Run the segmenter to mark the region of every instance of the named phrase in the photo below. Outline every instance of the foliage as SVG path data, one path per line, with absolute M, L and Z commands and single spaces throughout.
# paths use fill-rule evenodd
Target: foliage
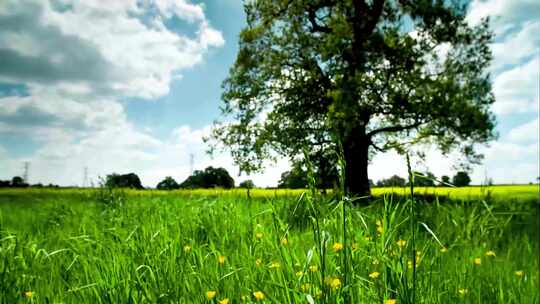
M 441 178 L 442 184 L 441 182 L 441 186 L 449 186 L 451 182 L 450 181 L 450 177 L 446 175 L 443 175 Z
M 248 189 L 252 189 L 255 188 L 255 185 L 253 181 L 251 180 L 244 180 L 246 181 L 242 181 L 239 185 L 240 188 Z
M 456 174 L 452 179 L 452 184 L 458 187 L 468 186 L 470 184 L 471 180 L 467 172 L 461 171 L 460 171 L 456 173 Z
M 377 182 L 377 186 L 380 187 L 404 187 L 406 184 L 406 180 L 403 178 L 397 175 L 394 175 L 389 178 L 385 179 L 383 179 Z
M 295 158 L 302 154 L 306 146 L 310 151 L 325 150 L 343 151 L 345 162 L 345 186 L 351 193 L 364 194 L 370 192 L 367 170 L 369 154 L 394 149 L 401 153 L 417 144 L 426 143 L 435 144 L 444 154 L 459 148 L 468 161 L 480 161 L 480 155 L 476 154 L 472 146 L 494 139 L 494 117 L 489 108 L 494 101 L 488 69 L 492 57 L 489 45 L 493 37 L 486 19 L 473 27 L 466 22 L 467 3 L 462 1 L 390 1 L 316 0 L 258 1 L 246 1 L 247 26 L 241 31 L 237 59 L 223 85 L 223 122 L 215 125 L 211 138 L 232 150 L 232 157 L 244 172 L 261 170 L 264 159 L 272 159 L 279 155 Z M 414 31 L 405 31 L 409 23 Z
M 414 183 L 415 186 L 424 187 L 431 187 L 435 186 L 435 184 L 436 178 L 434 174 L 430 172 L 421 173 L 416 171 Z
M 112 173 L 107 176 L 105 180 L 105 186 L 108 188 L 125 188 L 144 189 L 139 178 L 135 173 L 121 174 Z
M 159 190 L 170 190 L 179 189 L 180 187 L 180 186 L 172 177 L 168 176 L 166 178 L 157 184 L 156 188 Z
M 234 180 L 229 174 L 226 169 L 222 168 L 216 168 L 209 166 L 203 171 L 197 170 L 183 182 L 180 185 L 181 188 L 210 188 L 221 187 L 227 189 L 234 188 Z
M 296 189 L 307 188 L 308 185 L 307 174 L 306 170 L 302 166 L 300 162 L 294 164 L 290 170 L 285 172 L 281 174 L 281 177 L 278 183 L 278 188 Z
M 292 227 L 288 222 L 298 203 L 307 201 L 281 189 L 276 197 L 274 190 L 253 190 L 253 200 L 249 204 L 244 190 L 215 190 L 141 191 L 126 189 L 122 208 L 110 208 L 94 201 L 92 189 L 1 189 L 0 194 L 0 303 L 216 303 L 226 298 L 232 303 L 308 303 L 309 296 L 320 303 L 382 303 L 393 298 L 398 303 L 412 303 L 407 291 L 413 284 L 412 258 L 416 261 L 416 303 L 538 303 L 538 250 L 535 203 L 538 189 L 537 185 L 488 187 L 495 193 L 492 200 L 482 203 L 483 197 L 468 198 L 471 191 L 480 196 L 479 187 L 428 189 L 456 194 L 456 200 L 437 203 L 416 201 L 419 225 L 413 249 L 411 232 L 406 222 L 410 219 L 403 201 L 392 200 L 390 195 L 378 198 L 377 203 L 365 208 L 348 209 L 344 227 L 340 202 L 317 197 L 317 206 L 327 208 L 325 213 L 303 211 L 308 219 L 306 227 Z M 252 293 L 261 291 L 267 299 L 258 302 Z M 319 224 L 321 239 L 316 238 L 315 219 Z M 208 301 L 207 291 L 216 291 L 215 299 Z M 373 189 L 381 194 L 391 189 Z M 519 193 L 528 193 L 524 200 Z M 219 256 L 226 258 L 219 264 Z
M 0 180 L 0 188 L 5 187 L 21 188 L 25 188 L 29 186 L 30 185 L 26 183 L 23 178 L 19 176 L 14 176 L 11 181 L 7 180 L 6 181 Z

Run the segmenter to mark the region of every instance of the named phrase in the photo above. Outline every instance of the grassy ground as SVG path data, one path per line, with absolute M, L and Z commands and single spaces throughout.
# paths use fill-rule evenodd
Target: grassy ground
M 440 194 L 451 198 L 426 201 L 419 196 L 413 201 L 406 197 L 403 189 L 373 189 L 379 198 L 366 207 L 353 206 L 347 199 L 329 196 L 324 197 L 301 191 L 252 190 L 249 199 L 245 190 L 230 191 L 206 190 L 165 192 L 157 191 L 96 191 L 32 189 L 0 191 L 0 303 L 243 303 L 395 303 L 466 303 L 538 303 L 538 239 L 535 209 L 539 186 L 501 186 L 486 189 L 477 187 L 416 189 L 416 194 Z

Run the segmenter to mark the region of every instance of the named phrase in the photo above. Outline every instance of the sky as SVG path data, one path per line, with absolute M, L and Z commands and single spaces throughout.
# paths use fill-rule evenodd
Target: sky
M 202 169 L 208 166 L 225 167 L 237 182 L 250 178 L 259 186 L 276 186 L 282 172 L 290 167 L 285 158 L 269 164 L 264 172 L 248 176 L 240 175 L 227 151 L 209 156 L 202 138 L 210 132 L 214 120 L 220 117 L 221 83 L 226 77 L 238 51 L 238 33 L 246 23 L 241 0 L 120 0 L 116 1 L 90 0 L 81 1 L 61 0 L 2 0 L 0 4 L 0 180 L 24 174 L 24 164 L 28 162 L 28 182 L 33 183 L 51 183 L 67 186 L 83 185 L 96 184 L 107 174 L 136 172 L 146 187 L 153 187 L 167 175 L 181 182 L 191 173 L 190 155 L 193 155 L 193 169 Z M 477 149 L 485 155 L 483 163 L 473 168 L 471 175 L 474 183 L 479 184 L 490 178 L 496 183 L 527 183 L 535 181 L 539 174 L 539 140 L 540 0 L 472 0 L 466 20 L 472 24 L 489 15 L 496 37 L 492 45 L 494 59 L 490 70 L 496 102 L 492 107 L 497 119 L 498 140 Z M 402 156 L 390 152 L 376 155 L 369 166 L 370 179 L 377 180 L 396 174 L 406 177 L 406 165 Z M 458 155 L 443 156 L 434 149 L 426 146 L 427 155 L 424 160 L 415 160 L 414 165 L 418 172 L 428 168 L 437 176 L 455 174 Z

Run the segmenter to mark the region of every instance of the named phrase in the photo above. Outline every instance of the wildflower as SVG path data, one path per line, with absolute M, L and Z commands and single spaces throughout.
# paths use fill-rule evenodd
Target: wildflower
M 224 256 L 218 256 L 218 263 L 220 264 L 224 264 L 226 259 L 226 257 Z
M 387 299 L 385 302 L 385 304 L 396 304 L 397 302 L 397 300 L 395 299 Z
M 287 237 L 283 237 L 282 239 L 281 237 L 280 243 L 283 245 L 288 245 L 289 243 L 288 239 Z
M 273 269 L 280 268 L 281 266 L 279 262 L 272 262 L 269 267 L 269 268 Z
M 516 270 L 514 274 L 518 277 L 520 278 L 523 277 L 524 273 L 524 271 L 520 270 L 517 271 Z
M 372 261 L 372 265 L 378 265 L 381 263 L 376 259 Z
M 458 291 L 459 295 L 463 296 L 468 293 L 468 289 L 460 288 L 462 289 L 458 289 Z
M 369 276 L 369 277 L 373 279 L 377 279 L 380 275 L 380 273 L 375 271 L 375 272 L 370 273 Z
M 299 277 L 303 276 L 304 272 L 303 274 L 303 271 L 298 271 L 297 273 L 296 271 L 296 276 Z
M 260 233 L 256 233 L 256 235 L 255 235 L 257 239 L 259 239 L 263 238 L 263 233 L 259 232 Z
M 229 304 L 230 302 L 228 298 L 226 298 L 217 302 L 220 304 Z
M 477 265 L 481 265 L 481 258 L 475 258 L 474 260 L 474 264 Z
M 376 229 L 379 235 L 383 233 L 384 231 L 384 229 L 381 221 L 379 220 L 377 220 L 376 223 L 377 229 Z
M 257 301 L 261 301 L 265 299 L 265 294 L 263 292 L 259 291 L 255 291 L 254 293 L 253 291 L 253 295 Z
M 415 264 L 417 265 L 413 265 L 413 263 L 410 259 L 408 262 L 408 268 L 410 269 L 414 268 L 412 267 L 414 266 L 418 267 L 420 265 L 420 261 L 421 261 L 420 257 L 417 256 L 416 258 L 416 262 Z
M 206 294 L 206 296 L 208 300 L 212 300 L 217 294 L 217 292 L 215 291 L 207 291 Z
M 448 251 L 447 247 L 442 247 L 440 250 L 440 252 L 445 253 Z
M 262 263 L 262 258 L 261 260 L 260 258 L 256 260 L 255 263 L 258 268 Z
M 311 287 L 311 284 L 307 283 L 303 284 L 300 287 L 300 289 L 304 292 L 308 291 Z
M 494 257 L 496 256 L 495 252 L 490 250 L 491 251 L 488 251 L 484 254 L 489 257 Z
M 183 251 L 186 253 L 189 253 L 191 251 L 192 247 L 190 245 L 186 245 L 183 247 Z
M 338 278 L 336 277 L 331 279 L 329 284 L 332 289 L 336 289 L 340 288 L 341 284 L 341 280 Z
M 32 291 L 27 291 L 23 293 L 24 297 L 29 298 L 33 297 L 34 292 Z
M 406 246 L 406 241 L 404 240 L 399 240 L 396 242 L 397 244 L 401 249 Z
M 372 238 L 373 237 L 368 236 L 364 237 L 365 240 L 369 242 L 370 240 L 371 242 Z
M 343 248 L 343 244 L 338 242 L 337 242 L 333 244 L 333 248 L 332 246 L 334 252 L 338 252 L 342 250 Z
M 311 265 L 309 268 L 310 271 L 312 272 L 316 272 L 318 271 L 318 267 L 315 265 Z

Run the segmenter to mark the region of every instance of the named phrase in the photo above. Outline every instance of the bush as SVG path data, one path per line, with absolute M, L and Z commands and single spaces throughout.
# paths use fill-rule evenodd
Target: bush
M 180 188 L 180 186 L 172 177 L 168 176 L 165 179 L 158 183 L 156 188 L 159 190 L 172 190 Z
M 181 188 L 208 188 L 221 187 L 227 189 L 234 188 L 234 180 L 229 174 L 226 169 L 222 168 L 214 168 L 210 166 L 203 171 L 197 170 L 183 182 L 180 185 Z

